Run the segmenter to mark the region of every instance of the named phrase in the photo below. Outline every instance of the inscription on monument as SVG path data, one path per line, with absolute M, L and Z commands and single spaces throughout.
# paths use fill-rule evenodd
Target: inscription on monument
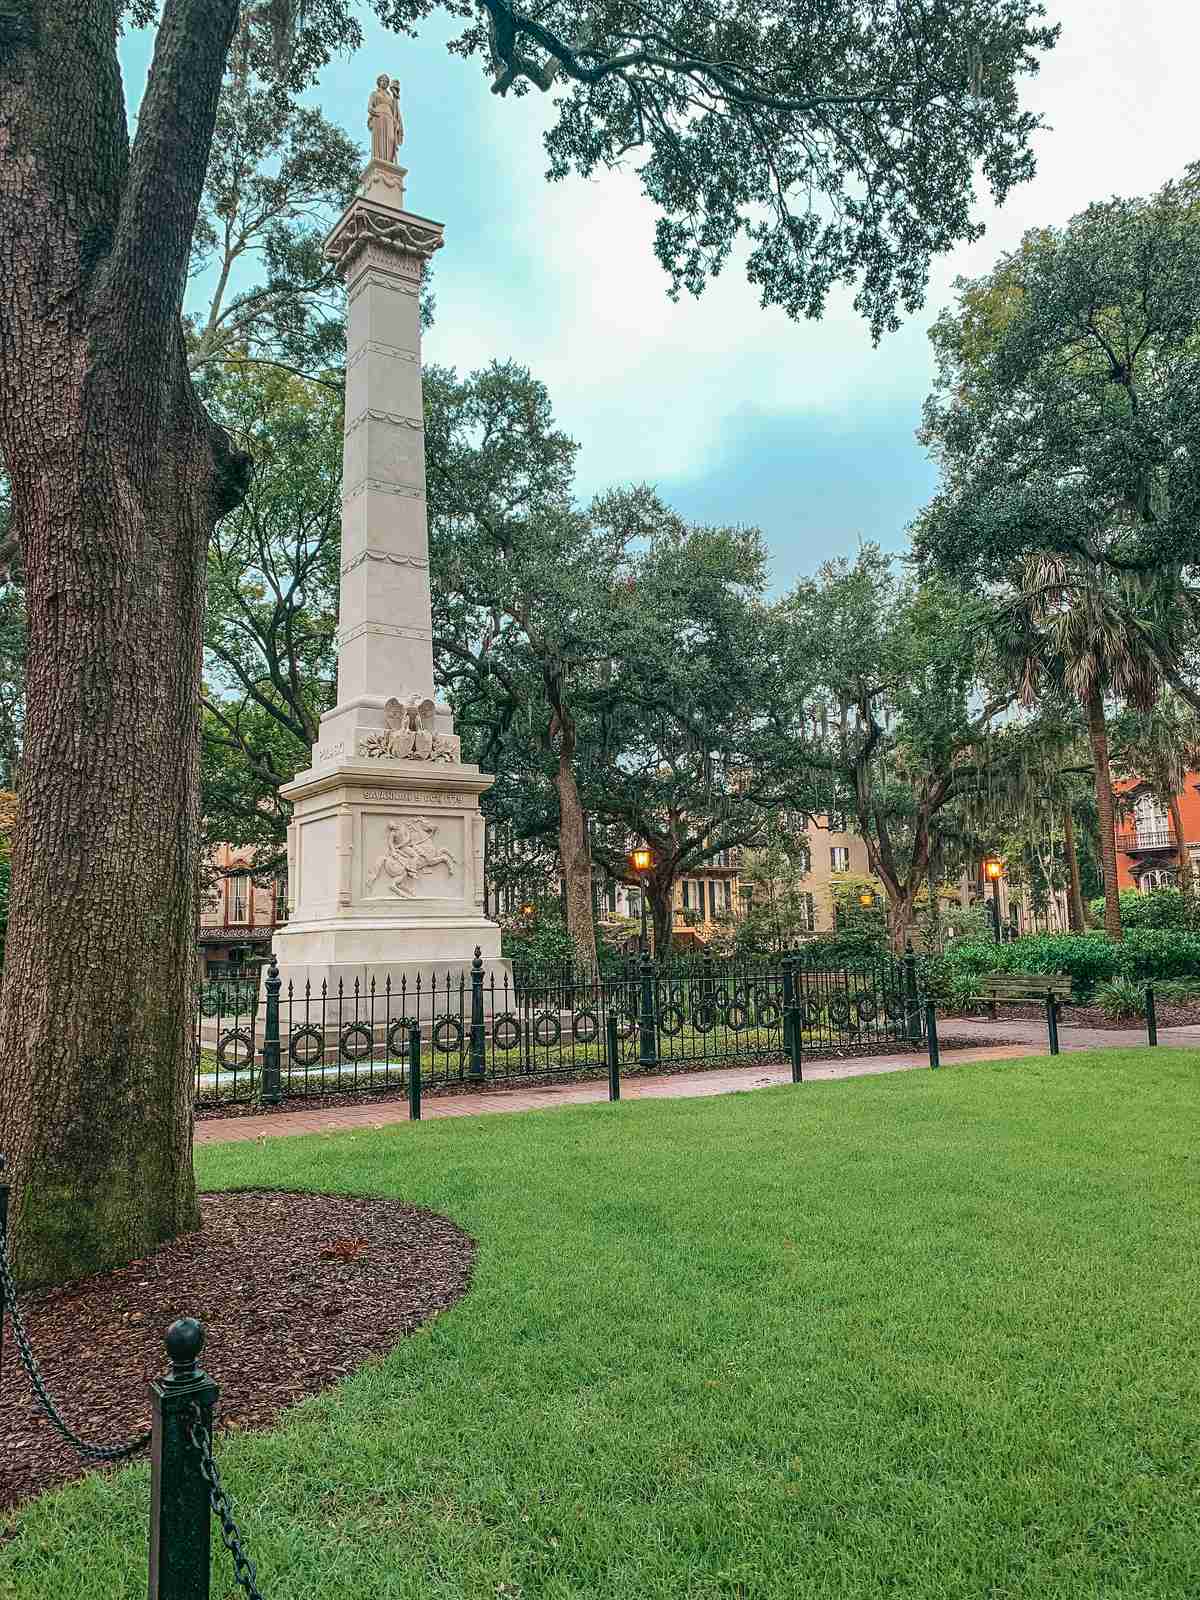
M 429 791 L 417 791 L 395 788 L 374 788 L 361 791 L 363 800 L 379 800 L 384 801 L 457 806 L 463 804 L 463 795 L 456 793 Z

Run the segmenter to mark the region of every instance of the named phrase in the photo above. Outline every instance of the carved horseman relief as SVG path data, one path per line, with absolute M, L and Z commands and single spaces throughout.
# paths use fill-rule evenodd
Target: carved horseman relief
M 408 760 L 456 763 L 461 759 L 459 738 L 434 732 L 434 701 L 414 695 L 403 700 L 393 697 L 387 701 L 384 710 L 385 729 L 361 735 L 358 745 L 358 756 L 370 759 Z
M 455 875 L 456 861 L 452 852 L 436 842 L 438 825 L 425 818 L 413 816 L 389 823 L 386 828 L 387 848 L 374 864 L 367 878 L 367 888 L 372 890 L 381 878 L 386 878 L 391 892 L 398 896 L 412 896 L 414 884 L 424 875 L 443 865 L 451 876 Z

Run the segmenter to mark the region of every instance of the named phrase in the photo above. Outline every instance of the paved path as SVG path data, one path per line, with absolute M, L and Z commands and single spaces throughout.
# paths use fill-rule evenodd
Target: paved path
M 377 1128 L 409 1121 L 406 1100 L 397 1100 L 327 1108 L 316 1106 L 297 1111 L 197 1121 L 195 1143 L 204 1144 Z M 426 1119 L 534 1110 L 607 1100 L 607 1085 L 602 1081 L 456 1095 L 426 1095 L 422 1113 Z M 737 1067 L 643 1078 L 630 1076 L 622 1080 L 623 1099 L 698 1097 L 748 1090 L 790 1081 L 789 1068 L 776 1065 Z M 956 1020 L 942 1024 L 943 1032 L 962 1038 L 979 1038 L 979 1046 L 946 1053 L 944 1065 L 1046 1054 L 1046 1028 L 1039 1022 L 1019 1020 L 997 1022 Z M 919 1052 L 814 1062 L 804 1068 L 805 1080 L 825 1080 L 929 1067 L 927 1053 Z M 1060 1044 L 1063 1051 L 1146 1044 L 1144 1029 L 1104 1030 L 1060 1025 Z M 1161 1045 L 1200 1048 L 1200 1027 L 1160 1029 Z M 988 1046 L 987 1039 L 998 1035 L 1021 1042 Z

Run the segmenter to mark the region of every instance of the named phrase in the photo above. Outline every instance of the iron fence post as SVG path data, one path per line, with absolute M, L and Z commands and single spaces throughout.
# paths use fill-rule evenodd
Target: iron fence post
M 200 1456 L 190 1440 L 194 1407 L 199 1409 L 202 1429 L 211 1437 L 212 1417 L 219 1388 L 197 1364 L 205 1339 L 201 1324 L 185 1318 L 169 1327 L 164 1341 L 172 1369 L 166 1377 L 152 1382 L 151 1503 L 149 1546 L 149 1600 L 210 1600 L 210 1501 L 208 1487 L 202 1475 Z
M 649 955 L 645 954 L 642 959 L 640 973 L 640 1012 L 639 1019 L 640 1035 L 639 1064 L 643 1066 L 654 1066 L 658 1060 L 655 994 L 655 966 Z
M 790 952 L 785 951 L 782 956 L 783 1042 L 785 1051 L 790 1061 L 793 1023 L 798 1017 L 795 1001 L 795 975 Z
M 609 1010 L 606 1020 L 606 1046 L 610 1102 L 620 1100 L 620 1068 L 618 1028 L 616 1014 Z
M 409 1114 L 412 1121 L 421 1120 L 422 1067 L 421 1058 L 421 1027 L 419 1021 L 410 1023 L 409 1036 Z
M 917 961 L 910 938 L 906 943 L 905 955 L 903 959 L 906 1020 L 906 1034 L 911 1039 L 919 1040 L 921 1035 L 921 1019 L 917 980 Z
M 7 1158 L 0 1154 L 0 1247 L 7 1257 L 7 1243 L 10 1187 L 7 1177 Z M 0 1278 L 0 1381 L 2 1381 L 4 1319 L 7 1310 L 2 1276 Z
M 471 1004 L 470 1047 L 468 1075 L 476 1078 L 484 1076 L 486 1069 L 486 1051 L 484 1009 L 484 969 L 480 947 L 476 946 L 471 971 Z
M 1050 1054 L 1055 1056 L 1060 1053 L 1059 1048 L 1057 1001 L 1053 993 L 1048 991 L 1046 999 L 1046 1007 Z
M 264 1041 L 262 1049 L 262 1072 L 261 1095 L 264 1104 L 277 1105 L 281 1099 L 280 993 L 282 986 L 276 956 L 272 950 L 266 985 L 266 999 Z
M 1146 1016 L 1148 1040 L 1148 1046 L 1157 1046 L 1158 1042 L 1157 1033 L 1157 1024 L 1154 989 L 1152 985 L 1146 987 Z
M 799 1008 L 794 1002 L 791 1011 L 791 1026 L 789 1032 L 789 1047 L 788 1051 L 791 1070 L 791 1082 L 796 1083 L 802 1082 L 802 1023 Z
M 925 1009 L 926 1029 L 930 1069 L 937 1069 L 940 1065 L 940 1051 L 937 1030 L 936 1008 L 934 1000 L 927 1000 Z

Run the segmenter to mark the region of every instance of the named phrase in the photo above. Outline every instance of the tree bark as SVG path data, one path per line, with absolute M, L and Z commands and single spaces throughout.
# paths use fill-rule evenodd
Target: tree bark
M 0 1016 L 0 1145 L 13 1169 L 12 1255 L 22 1282 L 60 1282 L 143 1255 L 198 1222 L 191 1163 L 192 1033 L 196 986 L 195 897 L 199 827 L 199 692 L 206 542 L 216 519 L 239 498 L 247 465 L 207 421 L 188 379 L 179 318 L 187 260 L 237 0 L 167 0 L 132 154 L 127 144 L 111 1 L 42 0 L 37 27 L 14 39 L 0 16 L 0 445 L 11 478 L 13 521 L 22 552 L 29 620 L 26 728 Z
M 598 965 L 592 892 L 592 861 L 587 824 L 574 771 L 576 732 L 574 722 L 563 710 L 557 710 L 554 721 L 559 747 L 554 783 L 559 807 L 559 853 L 567 929 L 574 949 L 576 962 L 585 972 L 595 972 Z
M 1183 826 L 1181 810 L 1177 794 L 1171 794 L 1168 799 L 1168 806 L 1176 841 L 1176 852 L 1179 887 L 1182 893 L 1190 894 L 1193 886 L 1192 866 Z
M 671 951 L 674 917 L 673 891 L 674 887 L 674 877 L 651 875 L 647 881 L 653 925 L 653 953 L 656 961 L 664 960 Z
M 1077 933 L 1085 931 L 1085 918 L 1078 855 L 1075 839 L 1074 822 L 1069 804 L 1063 810 L 1064 850 L 1068 871 L 1068 917 L 1070 931 Z
M 1089 739 L 1094 765 L 1098 823 L 1098 844 L 1104 875 L 1105 931 L 1112 940 L 1120 940 L 1123 936 L 1120 911 L 1115 833 L 1115 812 L 1111 783 L 1106 722 L 1102 695 L 1097 688 L 1090 697 L 1086 706 Z

